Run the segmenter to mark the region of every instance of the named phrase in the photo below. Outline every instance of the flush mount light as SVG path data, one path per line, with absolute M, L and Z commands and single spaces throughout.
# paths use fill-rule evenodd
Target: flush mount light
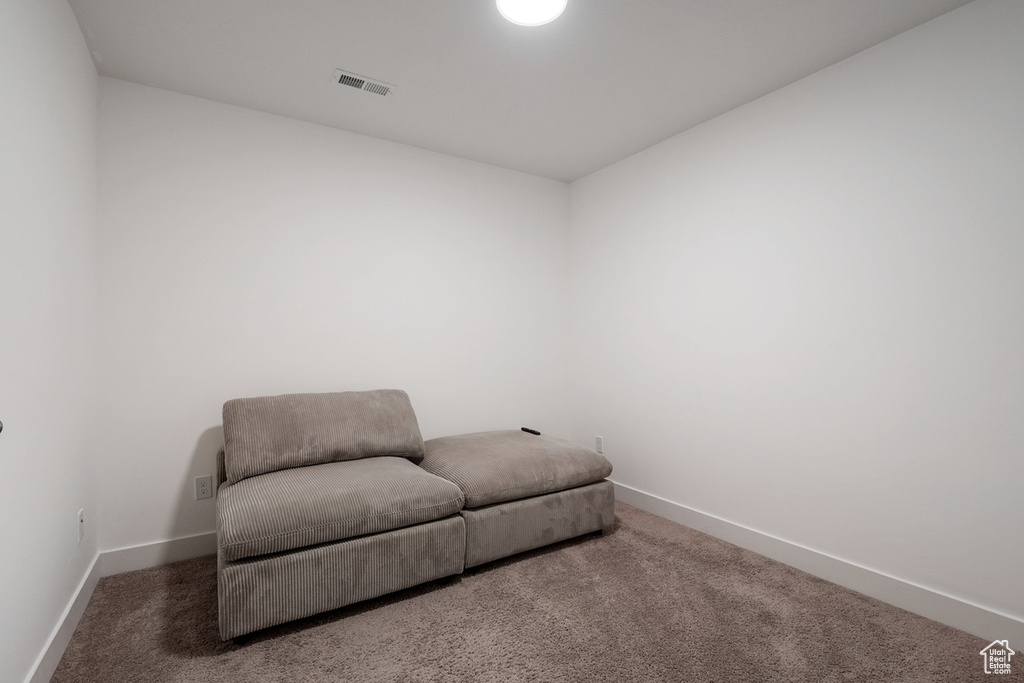
M 497 0 L 497 6 L 500 13 L 509 21 L 516 24 L 526 26 L 537 26 L 548 23 L 560 16 L 566 7 L 568 0 Z

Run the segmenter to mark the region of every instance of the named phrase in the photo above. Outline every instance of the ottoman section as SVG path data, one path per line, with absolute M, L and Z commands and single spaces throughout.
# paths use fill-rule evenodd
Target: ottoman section
M 466 569 L 481 564 L 610 527 L 614 521 L 614 488 L 610 480 L 595 483 L 563 491 L 462 512 L 466 525 Z
M 612 467 L 608 460 L 597 452 L 557 438 L 514 430 L 507 430 L 443 437 L 425 441 L 425 456 L 420 466 L 429 472 L 457 484 L 466 496 L 465 507 L 469 509 L 555 492 L 600 481 L 611 474 Z
M 402 457 L 376 457 L 280 470 L 251 477 L 220 489 L 217 501 L 218 554 L 227 562 L 372 534 L 439 519 L 455 514 L 462 508 L 463 495 L 458 486 L 423 470 Z
M 419 466 L 457 484 L 466 497 L 465 507 L 460 513 L 465 520 L 467 530 L 465 567 L 471 567 L 514 554 L 610 527 L 614 520 L 614 492 L 612 483 L 604 480 L 613 469 L 606 458 L 592 450 L 556 438 L 510 430 L 443 437 L 425 442 L 425 457 Z

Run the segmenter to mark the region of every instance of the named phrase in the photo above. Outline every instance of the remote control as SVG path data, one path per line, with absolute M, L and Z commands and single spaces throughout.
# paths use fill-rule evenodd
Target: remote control
M 538 431 L 527 427 L 521 427 L 522 431 L 535 435 L 539 435 L 542 434 Z

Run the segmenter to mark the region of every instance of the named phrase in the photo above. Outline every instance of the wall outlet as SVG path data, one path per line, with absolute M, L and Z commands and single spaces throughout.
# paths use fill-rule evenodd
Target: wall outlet
M 211 498 L 213 494 L 212 479 L 211 475 L 195 477 L 195 499 L 198 500 Z
M 595 449 L 597 453 L 602 454 L 604 453 L 604 445 L 602 436 L 595 436 Z
M 84 509 L 80 509 L 77 513 L 77 540 L 79 544 L 84 538 L 85 530 Z

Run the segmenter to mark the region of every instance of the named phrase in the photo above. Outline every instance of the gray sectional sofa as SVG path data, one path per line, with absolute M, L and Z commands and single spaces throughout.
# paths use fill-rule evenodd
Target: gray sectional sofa
M 219 625 L 224 640 L 447 576 L 502 557 L 609 527 L 615 515 L 610 462 L 595 452 L 559 439 L 517 431 L 486 432 L 423 441 L 408 395 L 400 390 L 237 398 L 223 405 L 225 443 L 219 457 L 217 513 Z

